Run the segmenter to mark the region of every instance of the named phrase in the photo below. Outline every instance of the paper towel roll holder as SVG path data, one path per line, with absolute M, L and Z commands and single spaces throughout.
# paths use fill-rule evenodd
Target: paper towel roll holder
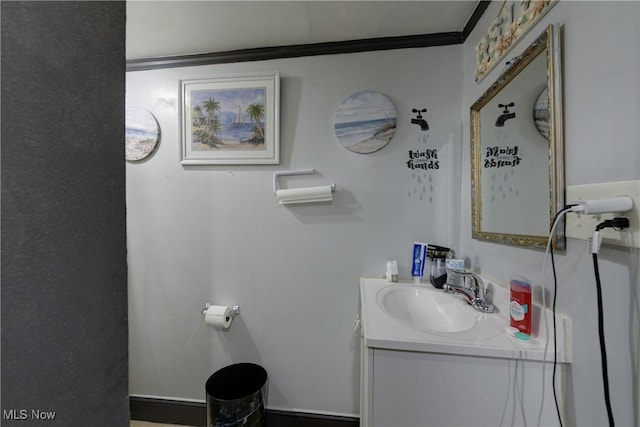
M 273 191 L 275 195 L 280 188 L 279 181 L 279 176 L 302 175 L 306 175 L 315 173 L 315 169 L 300 169 L 296 170 L 278 171 L 273 174 Z M 336 191 L 336 185 L 334 182 L 331 186 L 331 191 L 334 192 Z
M 232 318 L 238 316 L 240 313 L 239 307 L 238 305 L 234 305 L 233 307 L 232 305 L 232 312 L 230 313 Z M 202 310 L 202 314 L 205 315 L 208 309 L 212 304 L 210 303 L 206 303 L 204 308 Z

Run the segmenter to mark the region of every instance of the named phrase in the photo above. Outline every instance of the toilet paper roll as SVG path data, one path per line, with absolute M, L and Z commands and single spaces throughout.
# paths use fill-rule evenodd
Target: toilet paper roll
M 233 317 L 233 308 L 228 306 L 210 305 L 205 311 L 205 324 L 209 326 L 226 329 L 230 327 Z
M 331 186 L 326 186 L 310 187 L 290 189 L 282 189 L 276 191 L 276 196 L 279 203 L 284 205 L 288 204 L 303 203 L 328 202 L 332 201 L 332 193 Z

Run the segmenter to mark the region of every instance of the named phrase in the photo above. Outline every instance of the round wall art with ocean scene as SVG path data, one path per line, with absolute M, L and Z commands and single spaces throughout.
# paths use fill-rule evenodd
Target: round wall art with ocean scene
M 160 137 L 160 132 L 158 123 L 152 113 L 145 109 L 137 107 L 126 107 L 125 118 L 125 159 L 132 162 L 143 160 L 152 154 L 156 148 Z
M 373 153 L 385 147 L 393 137 L 396 130 L 396 111 L 390 100 L 380 93 L 372 91 L 361 91 L 351 95 L 342 102 L 336 113 L 334 121 L 334 128 L 337 138 L 344 147 L 353 152 L 363 154 Z
M 548 89 L 546 86 L 536 99 L 533 110 L 533 114 L 534 124 L 540 135 L 548 141 L 550 140 L 551 114 L 550 116 L 549 99 Z

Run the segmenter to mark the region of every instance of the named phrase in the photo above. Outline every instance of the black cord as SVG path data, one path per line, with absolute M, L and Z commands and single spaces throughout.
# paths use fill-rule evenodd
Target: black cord
M 554 353 L 552 377 L 552 387 L 555 405 L 560 427 L 563 427 L 562 419 L 558 401 L 556 386 L 557 364 L 557 330 L 556 317 L 557 285 L 557 277 L 554 258 L 553 245 L 550 245 L 550 252 L 554 283 L 554 292 L 552 306 L 553 327 L 554 345 Z M 552 226 L 557 220 L 559 216 L 571 210 L 574 205 L 569 205 L 560 211 L 557 212 L 552 222 Z
M 610 427 L 615 426 L 611 405 L 611 401 L 609 389 L 608 372 L 608 368 L 606 352 L 606 346 L 604 330 L 603 308 L 601 282 L 599 270 L 598 259 L 599 241 L 598 232 L 605 228 L 613 228 L 619 230 L 629 227 L 630 223 L 629 218 L 625 217 L 616 217 L 609 220 L 605 220 L 596 226 L 595 231 L 592 252 L 597 294 L 598 318 L 599 336 L 601 355 L 604 395 L 609 424 Z
M 555 405 L 560 427 L 563 427 L 563 423 L 559 406 L 558 401 L 556 386 L 557 360 L 557 337 L 556 312 L 557 290 L 557 278 L 555 266 L 553 249 L 551 246 L 550 250 L 551 260 L 554 282 L 554 293 L 552 307 L 553 326 L 554 344 L 554 357 L 553 361 L 552 382 L 552 387 Z
M 593 252 L 593 260 L 596 282 L 598 313 L 599 335 L 601 353 L 603 382 L 604 392 L 609 424 L 610 427 L 615 427 L 611 403 L 609 387 L 605 337 L 604 330 L 602 293 L 598 263 L 597 250 Z M 557 278 L 554 258 L 553 245 L 550 245 L 550 252 L 554 282 L 554 293 L 552 305 L 554 345 L 554 357 L 553 364 L 552 385 L 554 398 L 558 419 L 561 427 L 563 426 L 557 395 L 556 386 L 557 358 L 557 336 L 556 313 L 557 289 Z M 610 220 L 606 220 L 596 226 L 596 232 L 606 228 L 623 229 L 629 227 L 629 219 L 625 217 L 617 217 Z M 559 216 L 571 210 L 574 205 L 569 205 L 555 215 L 552 225 L 556 222 Z
M 609 386 L 607 366 L 606 348 L 604 332 L 603 311 L 602 295 L 597 253 L 593 253 L 593 261 L 596 284 L 597 294 L 598 316 L 599 336 L 601 352 L 603 382 L 605 402 L 607 410 L 609 425 L 611 427 L 615 425 L 611 406 L 611 402 L 609 390 Z

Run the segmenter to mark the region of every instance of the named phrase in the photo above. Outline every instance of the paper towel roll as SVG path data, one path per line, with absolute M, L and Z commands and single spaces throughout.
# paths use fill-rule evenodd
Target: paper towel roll
M 226 329 L 230 327 L 233 317 L 233 308 L 228 306 L 210 305 L 205 311 L 205 325 Z
M 308 187 L 304 188 L 286 189 L 276 190 L 276 196 L 279 204 L 312 203 L 317 202 L 328 202 L 332 201 L 332 191 L 331 186 L 327 185 L 328 186 Z

